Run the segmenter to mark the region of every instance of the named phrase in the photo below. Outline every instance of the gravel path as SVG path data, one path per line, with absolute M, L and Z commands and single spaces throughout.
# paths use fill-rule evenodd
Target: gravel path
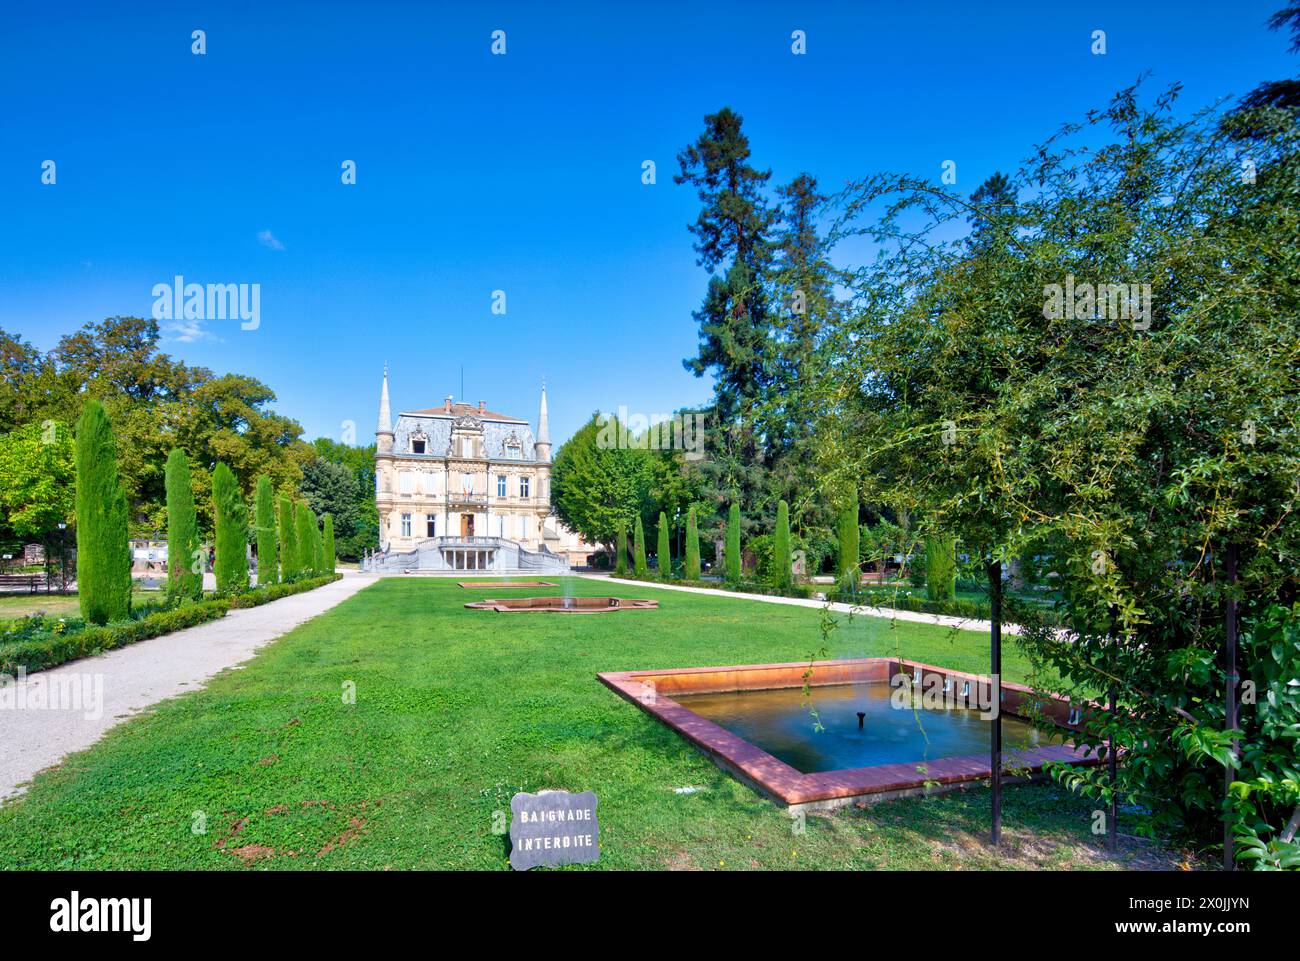
M 989 620 L 973 619 L 888 608 L 857 606 L 837 602 L 829 604 L 832 610 L 839 613 L 853 612 L 862 615 L 894 619 L 980 632 L 987 634 L 992 626 Z M 602 574 L 577 574 L 581 576 L 613 583 L 750 600 L 768 603 L 815 608 L 826 607 L 826 602 L 821 600 L 738 592 L 724 589 L 703 588 L 667 583 L 657 583 L 619 578 Z M 1003 623 L 1001 632 L 1006 635 L 1020 634 L 1020 628 L 1017 624 Z
M 36 673 L 0 693 L 0 798 L 15 796 L 36 772 L 59 762 L 68 754 L 88 747 L 115 725 L 163 700 L 197 688 L 219 672 L 248 660 L 260 647 L 331 608 L 377 580 L 377 576 L 345 570 L 341 580 L 304 593 L 283 598 L 255 608 L 232 611 L 221 619 Z

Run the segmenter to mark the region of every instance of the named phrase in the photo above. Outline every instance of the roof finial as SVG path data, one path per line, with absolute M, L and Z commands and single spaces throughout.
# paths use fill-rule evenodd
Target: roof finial
M 392 434 L 391 414 L 388 383 L 388 365 L 385 361 L 381 393 L 380 406 L 376 433 Z

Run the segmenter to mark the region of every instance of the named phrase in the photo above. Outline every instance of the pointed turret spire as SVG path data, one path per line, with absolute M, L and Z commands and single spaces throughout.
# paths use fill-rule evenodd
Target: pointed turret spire
M 544 443 L 549 444 L 549 433 L 548 412 L 545 383 L 543 378 L 541 390 L 540 408 L 537 439 L 539 443 Z
M 544 378 L 542 382 L 538 427 L 535 445 L 535 458 L 540 461 L 549 462 L 551 457 L 551 445 L 549 437 L 549 422 L 545 383 Z
M 388 380 L 388 370 L 386 362 L 384 368 L 380 405 L 376 434 L 391 434 L 392 430 Z

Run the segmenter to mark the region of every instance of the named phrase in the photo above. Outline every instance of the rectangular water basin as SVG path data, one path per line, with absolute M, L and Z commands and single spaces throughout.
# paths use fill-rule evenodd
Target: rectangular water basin
M 599 674 L 599 680 L 687 738 L 741 780 L 786 806 L 824 808 L 950 788 L 989 778 L 991 721 L 982 716 L 992 701 L 988 678 L 900 659 L 870 658 L 813 663 L 809 699 L 802 693 L 808 662 Z M 1000 696 L 1003 734 L 1003 768 L 1020 776 L 1041 776 L 1044 763 L 1060 761 L 1089 764 L 1098 760 L 1065 742 L 1079 717 L 1063 699 L 1035 697 L 1025 686 L 1002 683 Z M 893 677 L 905 673 L 915 692 L 945 692 L 944 707 L 921 708 L 909 698 L 894 699 Z M 1038 728 L 1025 719 L 1035 704 Z

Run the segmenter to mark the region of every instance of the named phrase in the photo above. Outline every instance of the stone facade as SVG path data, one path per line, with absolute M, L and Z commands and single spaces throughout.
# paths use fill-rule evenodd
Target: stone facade
M 583 562 L 591 549 L 560 524 L 550 511 L 551 451 L 545 386 L 541 393 L 537 434 L 526 420 L 489 410 L 481 400 L 476 406 L 446 398 L 441 406 L 402 412 L 392 421 L 388 377 L 385 368 L 376 435 L 376 502 L 379 516 L 381 550 L 392 557 L 411 554 L 408 566 L 438 570 L 554 569 L 544 555 L 560 555 L 563 565 Z

